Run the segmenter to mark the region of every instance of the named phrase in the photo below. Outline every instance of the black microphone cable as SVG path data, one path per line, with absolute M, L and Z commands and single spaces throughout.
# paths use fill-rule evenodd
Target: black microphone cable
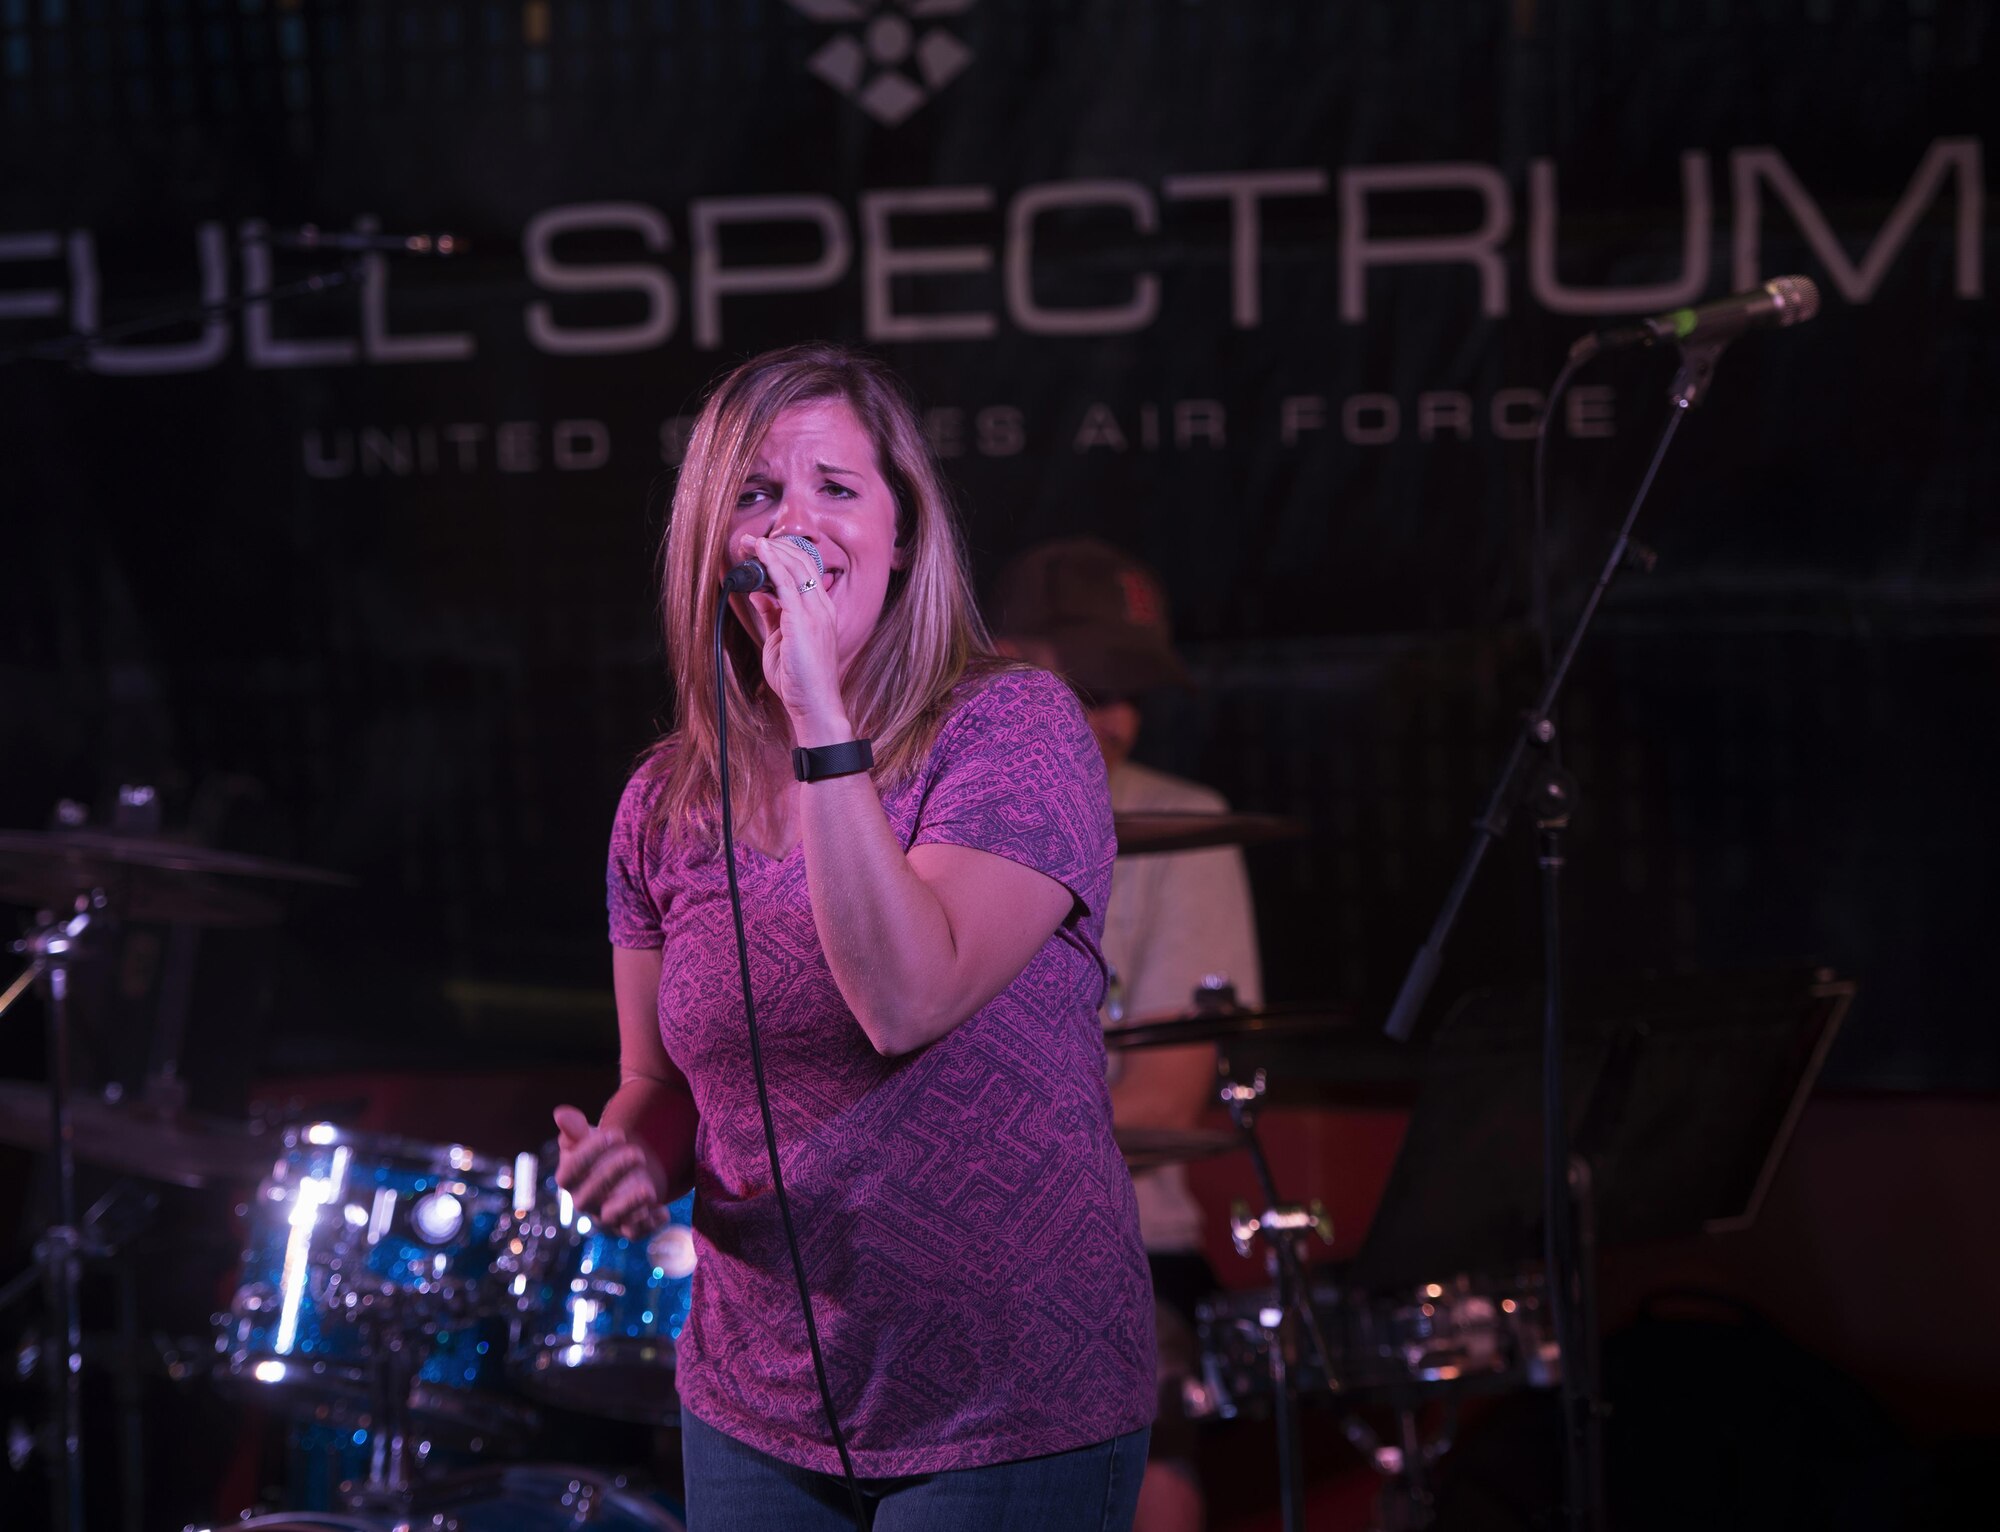
M 729 896 L 752 1063 L 769 1164 L 799 1298 L 823 1412 L 841 1463 L 843 1477 L 852 1499 L 856 1526 L 864 1532 L 869 1524 L 861 1491 L 832 1397 L 806 1274 L 783 1179 L 756 1019 L 734 849 L 733 820 L 728 752 L 728 725 L 725 674 L 724 626 L 729 616 L 728 600 L 719 597 L 714 630 L 714 653 L 721 824 Z

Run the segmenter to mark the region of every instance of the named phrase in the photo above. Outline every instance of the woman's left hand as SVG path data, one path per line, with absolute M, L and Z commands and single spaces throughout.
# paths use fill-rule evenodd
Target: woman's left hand
M 766 571 L 767 587 L 746 597 L 764 624 L 762 663 L 766 681 L 778 696 L 791 722 L 796 742 L 803 745 L 838 743 L 850 737 L 842 698 L 836 612 L 812 559 L 792 542 L 745 533 L 738 541 L 738 557 L 756 559 Z

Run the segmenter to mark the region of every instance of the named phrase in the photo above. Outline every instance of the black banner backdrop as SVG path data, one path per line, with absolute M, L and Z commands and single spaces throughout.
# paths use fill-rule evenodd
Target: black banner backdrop
M 1055 532 L 1101 532 L 1162 568 L 1201 691 L 1153 704 L 1145 754 L 1256 807 L 1305 817 L 1310 838 L 1252 854 L 1271 994 L 1382 1009 L 1436 906 L 1534 668 L 1526 618 L 1529 435 L 1563 350 L 1585 328 L 1804 272 L 1827 298 L 1813 325 L 1739 342 L 1679 443 L 1640 529 L 1660 565 L 1616 591 L 1564 717 L 1586 803 L 1574 838 L 1571 953 L 1579 970 L 1712 969 L 1817 958 L 1864 981 L 1832 1074 L 1855 1084 L 2000 1085 L 1986 958 L 1995 900 L 1996 358 L 1984 161 L 1995 97 L 1990 11 L 1976 3 L 1706 5 L 892 0 L 0 1 L 0 350 L 284 284 L 340 261 L 273 246 L 267 229 L 454 231 L 470 248 L 451 261 L 369 257 L 360 287 L 152 332 L 72 365 L 16 359 L 0 370 L 7 529 L 0 565 L 0 822 L 38 826 L 61 794 L 104 804 L 121 782 L 149 782 L 229 843 L 354 872 L 362 892 L 306 900 L 282 932 L 205 948 L 259 978 L 214 991 L 270 1065 L 609 1051 L 600 901 L 602 841 L 621 778 L 665 715 L 649 567 L 679 434 L 712 375 L 754 349 L 816 335 L 876 345 L 916 384 L 965 509 L 979 571 Z M 1594 365 L 1552 423 L 1558 612 L 1573 610 L 1661 419 L 1671 357 L 1634 352 Z M 1441 991 L 1532 970 L 1531 872 L 1518 840 L 1471 905 Z

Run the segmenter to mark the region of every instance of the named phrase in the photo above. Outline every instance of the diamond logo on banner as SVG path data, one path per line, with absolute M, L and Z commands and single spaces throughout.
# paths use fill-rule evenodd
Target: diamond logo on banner
M 897 127 L 969 65 L 974 54 L 957 36 L 932 22 L 969 11 L 977 0 L 787 0 L 793 9 L 812 20 L 837 26 L 842 29 L 812 55 L 807 64 L 814 74 L 852 100 L 884 126 Z

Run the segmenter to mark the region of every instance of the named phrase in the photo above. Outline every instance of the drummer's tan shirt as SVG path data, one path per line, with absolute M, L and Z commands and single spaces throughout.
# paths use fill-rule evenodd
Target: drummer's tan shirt
M 1261 976 L 1250 887 L 1241 851 L 1226 847 L 1196 851 L 1119 857 L 1114 863 L 1102 951 L 1115 974 L 1112 995 L 1122 994 L 1122 1025 L 1158 1019 L 1190 1010 L 1194 990 L 1209 976 L 1226 976 L 1244 1006 L 1262 1003 Z M 1142 1236 L 1148 1251 L 1194 1251 L 1201 1247 L 1201 1213 L 1190 1192 L 1183 1167 L 1173 1165 L 1135 1176 Z M 1114 812 L 1223 812 L 1228 806 L 1221 795 L 1202 785 L 1127 762 L 1110 771 L 1110 794 Z M 1114 1052 L 1109 1065 L 1115 1080 L 1122 1059 Z

